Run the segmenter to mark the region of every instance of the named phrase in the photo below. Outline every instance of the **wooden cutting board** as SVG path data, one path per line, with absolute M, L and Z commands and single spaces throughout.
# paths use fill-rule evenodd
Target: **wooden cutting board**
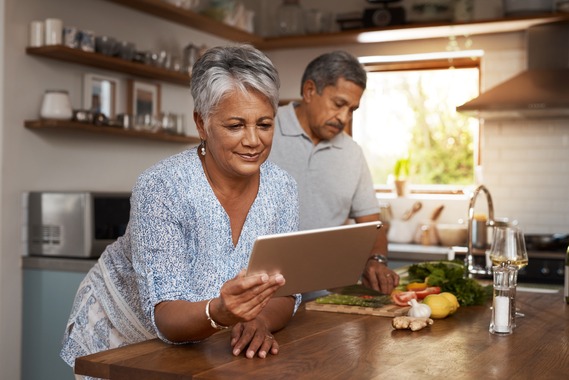
M 315 311 L 320 311 L 341 313 L 356 314 L 391 317 L 406 315 L 411 306 L 402 307 L 395 305 L 386 305 L 379 307 L 369 307 L 355 306 L 331 304 L 320 304 L 315 301 L 310 301 L 305 304 L 306 310 Z

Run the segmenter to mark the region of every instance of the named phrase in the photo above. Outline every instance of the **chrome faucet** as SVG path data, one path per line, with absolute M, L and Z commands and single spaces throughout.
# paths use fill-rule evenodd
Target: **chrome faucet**
M 468 250 L 465 259 L 466 277 L 477 274 L 482 275 L 489 274 L 487 269 L 475 264 L 473 253 L 473 236 L 472 238 L 473 231 L 474 211 L 475 203 L 478 196 L 481 192 L 485 193 L 488 204 L 488 217 L 487 226 L 494 226 L 494 212 L 492 199 L 489 190 L 483 185 L 479 185 L 472 193 L 471 195 L 468 213 L 468 244 L 467 248 Z

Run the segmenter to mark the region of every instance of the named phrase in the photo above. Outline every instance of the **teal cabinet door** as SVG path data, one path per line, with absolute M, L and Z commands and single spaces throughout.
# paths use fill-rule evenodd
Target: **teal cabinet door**
M 23 304 L 22 359 L 22 380 L 70 380 L 74 379 L 73 370 L 59 356 L 64 331 L 77 288 L 87 273 L 36 269 L 24 269 Z

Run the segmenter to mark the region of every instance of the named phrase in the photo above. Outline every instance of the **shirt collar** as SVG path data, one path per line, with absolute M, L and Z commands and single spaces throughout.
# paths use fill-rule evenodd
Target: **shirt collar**
M 292 101 L 284 107 L 291 113 L 291 115 L 294 122 L 289 123 L 285 122 L 280 124 L 282 135 L 287 136 L 302 136 L 310 141 L 311 139 L 301 126 L 295 113 L 294 108 L 299 103 Z M 317 147 L 321 149 L 329 147 L 334 147 L 339 149 L 343 148 L 341 142 L 345 137 L 342 132 L 330 140 L 323 140 L 318 143 Z

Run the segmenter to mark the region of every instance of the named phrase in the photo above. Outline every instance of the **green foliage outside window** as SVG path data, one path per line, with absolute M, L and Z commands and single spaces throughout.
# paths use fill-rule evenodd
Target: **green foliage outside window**
M 375 184 L 386 184 L 390 175 L 394 175 L 394 169 L 397 161 L 403 157 L 410 157 L 410 180 L 412 184 L 433 185 L 468 185 L 474 182 L 474 153 L 477 149 L 475 139 L 478 125 L 476 120 L 455 112 L 457 106 L 476 96 L 478 92 L 478 71 L 472 68 L 469 77 L 456 69 L 400 72 L 377 72 L 368 78 L 368 86 L 354 120 L 354 138 L 363 147 Z

